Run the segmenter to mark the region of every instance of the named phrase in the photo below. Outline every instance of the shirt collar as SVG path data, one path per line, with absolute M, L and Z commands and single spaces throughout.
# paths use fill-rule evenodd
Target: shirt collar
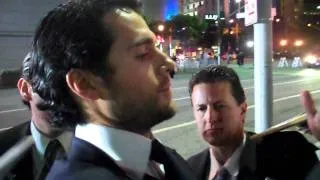
M 92 144 L 103 151 L 107 154 L 121 167 L 129 174 L 133 173 L 137 175 L 139 179 L 143 179 L 142 178 L 147 169 L 149 160 L 149 156 L 151 151 L 151 141 L 152 140 L 138 134 L 123 130 L 117 129 L 110 127 L 100 125 L 88 123 L 83 125 L 77 125 L 75 132 L 75 137 L 86 141 Z
M 43 158 L 46 148 L 51 140 L 54 140 L 47 137 L 41 133 L 39 131 L 35 126 L 33 122 L 31 120 L 30 127 L 31 133 L 34 140 L 36 149 L 38 153 Z M 61 143 L 65 151 L 68 152 L 71 146 L 72 136 L 73 138 L 73 132 L 67 131 L 66 131 L 62 133 L 62 134 L 55 138 L 56 139 Z
M 246 140 L 246 134 L 244 134 L 242 143 L 239 146 L 234 152 L 230 158 L 228 159 L 224 165 L 224 167 L 228 170 L 231 175 L 236 176 L 238 175 L 239 171 L 239 165 L 241 154 L 245 144 Z
M 239 173 L 239 166 L 241 154 L 243 150 L 244 146 L 246 142 L 246 134 L 244 134 L 242 142 L 236 149 L 231 156 L 232 157 L 229 157 L 223 166 L 224 167 L 225 167 L 232 176 L 237 176 Z M 215 172 L 217 172 L 221 166 L 216 159 L 212 153 L 211 149 L 210 151 L 211 163 L 211 168 L 215 168 L 212 170 Z

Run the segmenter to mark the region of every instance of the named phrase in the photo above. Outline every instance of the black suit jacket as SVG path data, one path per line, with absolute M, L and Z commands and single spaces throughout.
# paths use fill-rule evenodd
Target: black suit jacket
M 311 173 L 310 173 L 306 179 L 307 180 L 319 180 L 320 178 L 320 163 L 318 163 L 318 165 L 312 169 Z
M 78 138 L 74 138 L 72 144 L 71 152 L 68 153 L 68 160 L 57 160 L 51 169 L 49 174 L 46 179 L 49 180 L 82 180 L 91 179 L 100 180 L 126 179 L 130 179 L 120 167 L 105 153 L 96 147 L 89 143 Z M 192 172 L 186 161 L 173 150 L 168 148 L 166 148 L 167 153 L 169 157 L 174 163 L 174 169 L 180 177 L 177 179 L 186 180 L 191 180 L 196 179 L 195 175 Z
M 318 161 L 315 153 L 316 147 L 310 143 L 298 132 L 291 132 L 281 132 L 266 136 L 258 142 L 254 142 L 247 136 L 246 144 L 240 157 L 239 171 L 238 180 L 263 180 L 267 177 L 278 180 L 303 180 L 312 168 Z M 195 155 L 188 159 L 189 163 L 199 179 L 207 179 L 210 171 L 210 158 L 209 149 L 205 149 L 205 150 Z
M 30 126 L 30 121 L 29 121 L 22 124 L 6 130 L 0 132 L 0 156 L 22 139 L 27 136 L 31 135 Z M 18 180 L 33 179 L 33 163 L 32 152 L 32 148 L 30 148 L 30 150 L 26 152 L 22 158 L 18 161 L 14 167 L 10 172 L 5 178 L 6 179 Z

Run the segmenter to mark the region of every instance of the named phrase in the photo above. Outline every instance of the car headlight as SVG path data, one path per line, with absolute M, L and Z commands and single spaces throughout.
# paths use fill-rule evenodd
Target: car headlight
M 313 55 L 309 55 L 305 57 L 304 60 L 306 62 L 311 64 L 315 64 L 317 60 L 316 56 Z

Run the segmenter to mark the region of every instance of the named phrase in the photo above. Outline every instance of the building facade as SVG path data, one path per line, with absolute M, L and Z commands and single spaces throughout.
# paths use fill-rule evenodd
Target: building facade
M 31 48 L 32 37 L 34 32 L 37 25 L 47 12 L 55 7 L 61 3 L 65 0 L 30 0 L 26 1 L 16 0 L 1 0 L 0 3 L 0 69 L 11 69 L 20 68 L 22 61 L 24 57 Z

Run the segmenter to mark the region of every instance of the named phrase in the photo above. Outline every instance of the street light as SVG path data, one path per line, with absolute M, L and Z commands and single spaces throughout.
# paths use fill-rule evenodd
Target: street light
M 313 25 L 310 23 L 308 23 L 307 26 L 310 27 Z
M 280 18 L 276 18 L 276 21 L 277 23 L 280 22 Z
M 248 48 L 252 48 L 254 46 L 254 42 L 252 41 L 247 41 L 246 45 L 247 45 Z
M 159 44 L 160 42 L 160 47 L 159 48 L 162 53 L 163 49 L 163 34 L 162 34 L 164 30 L 165 26 L 163 24 L 159 24 L 157 27 L 157 28 L 160 33 L 159 40 L 160 38 Z
M 158 25 L 157 29 L 158 27 L 158 31 L 162 32 L 163 30 L 164 32 L 164 26 L 165 25 L 162 24 Z
M 294 44 L 296 47 L 299 47 L 303 45 L 303 41 L 301 40 L 296 40 Z
M 319 5 L 315 8 L 320 9 L 320 5 Z
M 282 47 L 287 45 L 288 41 L 284 39 L 283 38 L 280 42 L 280 46 L 282 46 Z

